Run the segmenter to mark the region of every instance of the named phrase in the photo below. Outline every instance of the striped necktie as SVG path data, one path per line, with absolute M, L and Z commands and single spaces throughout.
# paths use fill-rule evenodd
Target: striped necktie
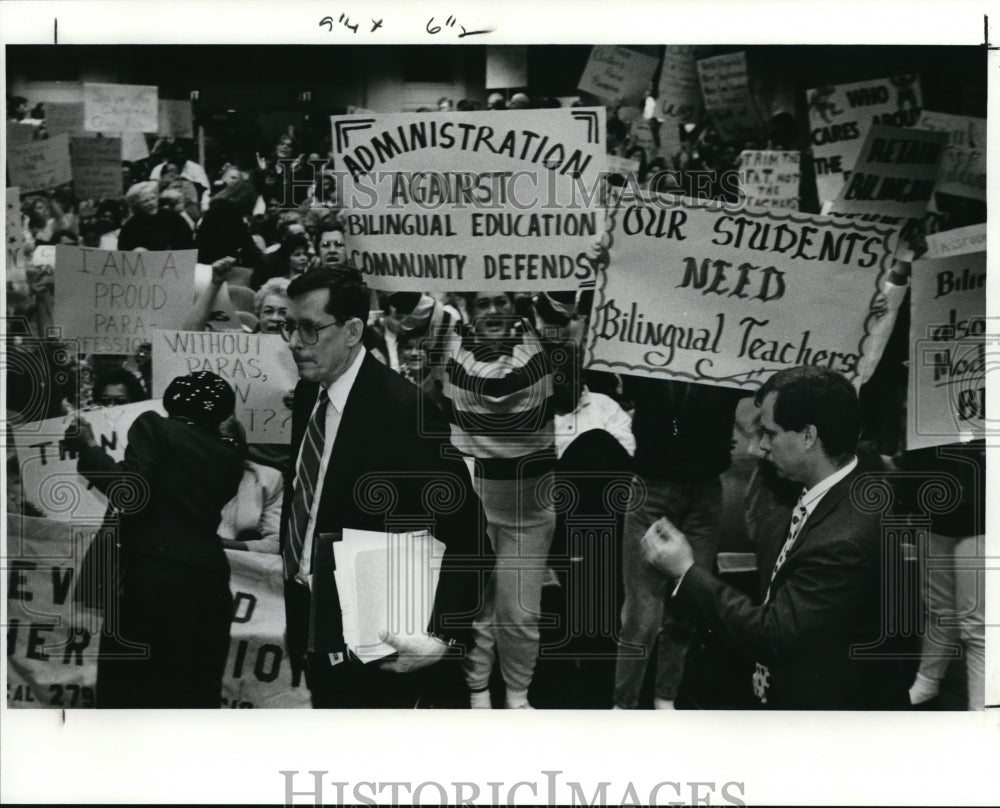
M 323 452 L 327 409 L 329 402 L 326 390 L 321 388 L 318 398 L 319 402 L 307 426 L 296 470 L 288 537 L 283 554 L 285 580 L 295 577 L 300 569 L 301 555 L 304 544 L 318 478 Z
M 764 602 L 765 604 L 769 602 L 771 595 L 771 586 L 778 572 L 785 562 L 788 554 L 793 547 L 808 513 L 803 503 L 803 497 L 800 496 L 792 517 L 787 538 L 775 563 Z M 763 704 L 767 704 L 767 693 L 770 683 L 770 672 L 767 666 L 757 661 L 753 678 L 753 691 Z

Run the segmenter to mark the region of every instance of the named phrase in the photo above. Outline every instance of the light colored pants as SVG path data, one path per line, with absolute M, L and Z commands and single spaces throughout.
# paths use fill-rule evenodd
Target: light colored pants
M 936 682 L 943 678 L 950 660 L 959 657 L 964 653 L 968 680 L 968 709 L 983 710 L 985 703 L 985 573 L 984 569 L 985 535 L 954 538 L 931 533 L 929 539 L 928 565 L 924 574 L 924 603 L 929 617 L 922 643 L 919 674 Z
M 496 567 L 487 584 L 484 608 L 474 622 L 474 644 L 464 663 L 466 681 L 472 691 L 481 691 L 488 687 L 495 657 L 499 653 L 500 670 L 507 687 L 516 690 L 526 690 L 531 682 L 539 651 L 539 623 L 542 586 L 547 574 L 549 551 L 554 533 L 556 517 L 551 505 L 540 501 L 539 492 L 547 487 L 545 476 L 516 480 L 473 479 L 486 516 L 488 533 L 496 556 Z
M 682 681 L 687 651 L 694 633 L 694 627 L 690 620 L 678 617 L 666 602 L 668 579 L 643 559 L 640 543 L 647 530 L 658 518 L 665 516 L 684 534 L 691 546 L 696 563 L 706 569 L 713 569 L 721 535 L 722 511 L 722 487 L 719 478 L 703 483 L 679 483 L 644 479 L 633 490 L 633 501 L 641 503 L 626 514 L 623 541 L 623 580 L 625 593 L 620 641 L 615 673 L 615 703 L 619 708 L 631 709 L 637 706 L 651 650 L 659 633 L 659 644 L 654 691 L 657 698 L 674 701 Z

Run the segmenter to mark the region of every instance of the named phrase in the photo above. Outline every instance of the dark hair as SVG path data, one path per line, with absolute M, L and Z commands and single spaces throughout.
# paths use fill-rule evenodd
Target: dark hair
M 114 385 L 124 385 L 131 404 L 146 399 L 146 395 L 139 381 L 131 372 L 120 366 L 114 366 L 108 368 L 96 376 L 93 386 L 93 398 L 97 400 L 106 387 Z
M 215 207 L 224 203 L 231 205 L 238 211 L 241 216 L 250 216 L 256 203 L 258 194 L 255 186 L 247 180 L 241 179 L 230 186 L 226 186 L 217 192 L 211 200 L 210 207 Z
M 304 249 L 309 252 L 311 248 L 311 243 L 307 235 L 303 233 L 292 233 L 286 232 L 281 239 L 280 244 L 280 249 L 283 254 L 289 255 L 297 249 Z
M 329 299 L 325 311 L 340 321 L 345 321 L 351 318 L 358 318 L 366 325 L 369 313 L 369 289 L 358 271 L 352 268 L 335 268 L 322 266 L 307 271 L 292 280 L 288 288 L 288 297 L 294 300 L 310 292 L 325 289 L 330 291 Z
M 773 416 L 776 423 L 785 430 L 799 431 L 809 424 L 814 426 L 827 456 L 834 460 L 855 453 L 861 426 L 860 408 L 856 391 L 845 377 L 829 369 L 812 366 L 798 366 L 779 371 L 773 375 L 760 387 L 755 396 L 755 402 L 759 407 L 769 393 L 776 393 Z

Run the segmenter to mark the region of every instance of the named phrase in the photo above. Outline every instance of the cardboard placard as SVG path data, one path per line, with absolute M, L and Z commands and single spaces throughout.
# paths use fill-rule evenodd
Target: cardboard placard
M 853 168 L 869 129 L 874 124 L 904 127 L 914 126 L 920 117 L 922 101 L 919 79 L 916 75 L 905 75 L 840 85 L 833 85 L 809 90 L 807 96 L 811 142 L 819 200 L 822 204 L 837 199 L 848 174 Z
M 642 101 L 657 67 L 657 60 L 653 57 L 624 47 L 609 45 L 597 45 L 592 48 L 590 56 L 577 86 L 579 90 L 589 93 L 610 104 L 622 102 L 631 103 Z
M 935 112 L 924 110 L 915 128 L 949 133 L 949 139 L 938 177 L 935 191 L 985 201 L 986 197 L 986 119 Z
M 71 162 L 75 193 L 78 198 L 100 200 L 110 198 L 120 198 L 122 194 L 121 141 L 116 138 L 75 137 L 71 139 Z
M 965 227 L 927 235 L 926 240 L 927 252 L 924 258 L 930 259 L 941 258 L 973 252 L 985 252 L 987 239 L 986 224 L 977 224 Z
M 44 106 L 45 114 L 45 126 L 50 136 L 63 133 L 70 134 L 79 134 L 85 132 L 84 121 L 84 102 L 61 103 L 46 102 Z
M 51 189 L 72 181 L 69 147 L 69 135 L 62 134 L 43 140 L 33 141 L 26 143 L 9 143 L 7 151 L 7 168 L 12 184 L 18 186 L 22 193 Z
M 84 83 L 84 124 L 86 131 L 99 132 L 157 132 L 159 124 L 158 88 L 154 86 L 92 83 Z
M 758 207 L 784 208 L 794 210 L 799 210 L 800 153 L 796 151 L 744 150 L 740 156 L 741 189 L 747 198 L 748 204 Z
M 705 108 L 711 117 L 720 136 L 725 140 L 733 141 L 760 135 L 762 127 L 756 104 L 749 87 L 749 79 L 745 51 L 697 60 L 697 67 Z
M 697 122 L 702 104 L 695 47 L 690 45 L 678 46 L 667 45 L 665 49 L 660 78 L 656 114 L 662 121 L 660 132 L 661 154 L 671 156 L 681 150 L 680 125 Z
M 282 400 L 293 391 L 298 381 L 297 370 L 287 343 L 277 334 L 255 334 L 233 331 L 156 331 L 153 337 L 153 395 L 161 396 L 172 379 L 177 376 L 204 370 L 216 373 L 232 386 L 236 395 L 236 416 L 246 429 L 248 442 L 288 444 L 291 439 L 291 412 Z
M 113 251 L 65 246 L 56 246 L 54 322 L 63 329 L 63 338 L 77 338 L 81 353 L 134 354 L 141 344 L 151 342 L 156 329 L 180 328 L 191 309 L 197 251 Z
M 175 137 L 192 138 L 194 134 L 192 105 L 190 100 L 158 99 L 158 116 L 159 120 L 158 135 L 165 137 Z
M 893 259 L 893 230 L 756 208 L 737 212 L 678 198 L 661 205 L 646 198 L 617 208 L 612 223 L 610 265 L 601 271 L 592 314 L 587 366 L 591 369 L 754 390 L 772 372 L 799 364 L 813 364 L 831 368 L 858 383 L 860 363 L 870 349 L 868 335 L 878 316 L 870 310 Z
M 914 449 L 982 438 L 986 433 L 986 286 L 987 272 L 985 251 L 912 262 L 911 317 L 907 426 L 907 449 Z
M 333 147 L 337 166 L 349 173 L 342 182 L 346 210 L 343 216 L 351 261 L 374 289 L 451 291 L 493 289 L 520 290 L 575 289 L 595 278 L 585 254 L 604 230 L 599 198 L 600 178 L 606 167 L 604 142 L 605 124 L 603 107 L 494 112 L 398 114 L 332 117 Z

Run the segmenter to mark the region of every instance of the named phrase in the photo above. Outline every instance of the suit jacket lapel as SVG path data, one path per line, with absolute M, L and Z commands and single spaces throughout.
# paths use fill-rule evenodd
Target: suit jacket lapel
M 824 495 L 806 521 L 797 539 L 789 552 L 783 569 L 787 568 L 789 562 L 809 541 L 810 533 L 825 521 L 850 493 L 851 488 L 859 472 L 856 468 L 852 473 L 836 484 Z

